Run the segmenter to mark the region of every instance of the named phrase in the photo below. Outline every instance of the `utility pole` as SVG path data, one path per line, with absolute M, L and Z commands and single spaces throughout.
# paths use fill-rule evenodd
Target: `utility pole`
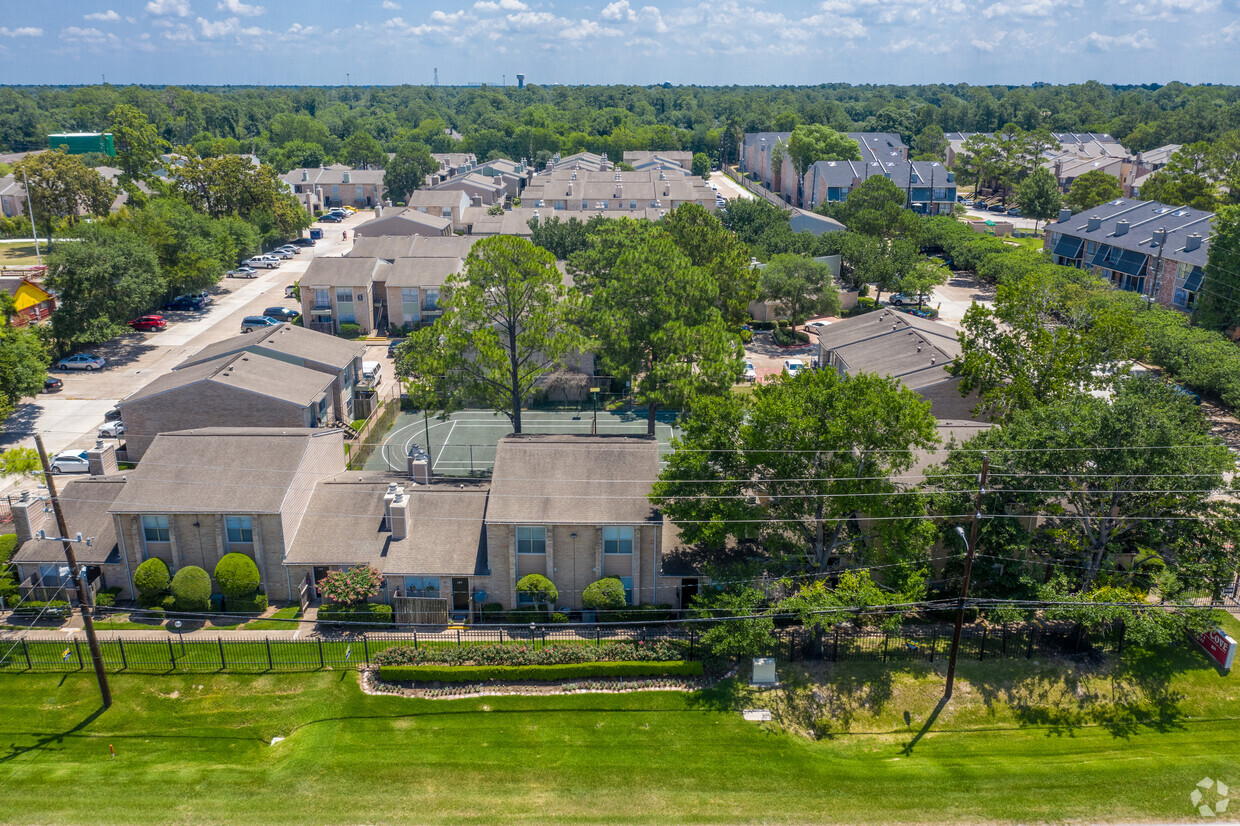
M 66 559 L 77 586 L 79 604 L 92 661 L 101 693 L 102 706 L 106 710 L 113 703 L 104 663 L 89 610 L 90 606 L 87 593 L 87 589 L 77 562 L 63 512 L 56 492 L 55 481 L 41 436 L 36 434 L 35 441 L 49 493 L 49 497 L 55 516 Z
M 23 178 L 25 189 L 27 206 L 30 216 L 33 237 L 36 251 L 36 255 L 40 265 L 42 265 L 42 260 L 39 248 L 39 243 L 33 210 L 33 206 L 30 195 L 26 170 L 23 167 Z
M 981 506 L 988 474 L 989 460 L 987 454 L 983 453 L 981 470 L 969 538 L 966 543 L 966 559 L 960 598 L 958 604 L 945 688 L 945 699 L 950 699 L 953 693 L 956 664 L 962 630 L 965 606 L 970 584 L 972 567 L 977 540 Z M 963 530 L 957 526 L 956 530 L 963 540 Z

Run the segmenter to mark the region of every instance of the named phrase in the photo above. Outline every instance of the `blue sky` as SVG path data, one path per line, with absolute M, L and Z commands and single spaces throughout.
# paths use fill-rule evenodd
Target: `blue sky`
M 562 0 L 168 0 L 9 0 L 0 21 L 0 82 L 11 83 L 112 83 L 291 84 L 430 84 L 437 66 L 442 84 L 514 82 L 517 71 L 536 83 L 608 83 L 759 84 L 968 82 L 975 83 L 1078 82 L 1240 82 L 1240 0 L 768 0 L 612 0 L 587 4 Z

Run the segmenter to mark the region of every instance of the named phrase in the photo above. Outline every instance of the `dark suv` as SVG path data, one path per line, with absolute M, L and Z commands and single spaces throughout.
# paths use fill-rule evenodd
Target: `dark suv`
M 291 322 L 301 314 L 297 311 L 292 309 L 281 307 L 269 307 L 264 310 L 261 315 L 282 321 Z

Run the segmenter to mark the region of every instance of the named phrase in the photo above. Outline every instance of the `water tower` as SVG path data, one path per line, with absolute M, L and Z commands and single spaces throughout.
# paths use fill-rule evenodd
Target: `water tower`
M 516 76 L 518 83 L 518 89 L 524 89 L 525 74 L 521 73 L 517 73 Z

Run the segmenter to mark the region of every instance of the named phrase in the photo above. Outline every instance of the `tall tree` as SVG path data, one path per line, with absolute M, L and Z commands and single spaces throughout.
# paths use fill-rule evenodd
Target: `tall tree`
M 298 235 L 310 222 L 309 216 L 272 167 L 265 164 L 256 166 L 245 156 L 227 155 L 219 158 L 188 159 L 180 166 L 173 169 L 169 176 L 172 192 L 196 210 L 214 218 L 237 216 L 254 224 L 264 240 L 285 240 Z
M 14 163 L 13 174 L 18 181 L 28 179 L 30 199 L 36 222 L 50 242 L 55 218 L 66 217 L 73 223 L 77 221 L 79 214 L 107 215 L 117 192 L 99 173 L 85 165 L 79 157 L 68 155 L 59 150 L 29 154 Z
M 682 522 L 687 538 L 707 543 L 711 550 L 722 551 L 727 541 L 755 542 L 769 554 L 784 554 L 809 561 L 819 569 L 835 567 L 841 556 L 863 562 L 872 538 L 894 556 L 923 559 L 933 542 L 934 531 L 924 524 L 925 503 L 920 497 L 904 493 L 897 477 L 912 467 L 917 451 L 930 449 L 939 442 L 929 404 L 894 379 L 865 374 L 845 377 L 829 369 L 757 384 L 750 400 L 734 395 L 706 403 L 695 400 L 681 437 L 652 492 L 652 498 L 674 522 Z M 862 530 L 855 521 L 864 515 L 877 518 Z
M 60 244 L 48 259 L 47 285 L 58 294 L 59 305 L 50 322 L 51 335 L 59 350 L 108 341 L 128 329 L 123 322 L 151 308 L 164 291 L 164 283 L 156 255 L 147 242 L 134 233 L 96 225 L 85 228 L 80 242 Z
M 823 124 L 801 124 L 794 128 L 786 143 L 777 144 L 772 154 L 772 162 L 777 165 L 782 164 L 784 156 L 791 160 L 797 179 L 797 197 L 795 204 L 802 204 L 803 176 L 815 162 L 822 160 L 861 160 L 860 149 L 857 141 Z
M 1217 211 L 1212 226 L 1213 233 L 1208 253 L 1207 265 L 1204 271 L 1206 288 L 1200 293 L 1194 313 L 1194 320 L 1203 327 L 1215 330 L 1225 330 L 1240 324 L 1240 206 L 1224 206 Z
M 356 131 L 344 142 L 340 155 L 342 163 L 357 168 L 364 167 L 378 169 L 383 169 L 388 162 L 388 158 L 381 145 L 370 133 L 363 130 Z
M 148 178 L 168 145 L 159 135 L 157 127 L 150 122 L 145 113 L 135 107 L 121 103 L 109 113 L 110 129 L 114 137 L 117 162 L 125 178 L 131 182 Z
M 917 241 L 921 232 L 921 223 L 919 217 L 906 207 L 909 195 L 884 175 L 872 175 L 854 188 L 840 204 L 822 204 L 818 210 L 844 223 L 850 230 L 889 241 L 894 238 L 901 237 Z
M 693 155 L 692 159 L 691 170 L 692 174 L 700 177 L 704 180 L 709 181 L 711 174 L 711 162 L 709 156 L 702 152 L 698 152 Z
M 1018 187 L 1016 193 L 1016 201 L 1024 215 L 1035 219 L 1035 233 L 1038 223 L 1056 218 L 1063 201 L 1053 174 L 1043 167 L 1037 167 Z
M 752 265 L 750 251 L 730 232 L 725 229 L 717 217 L 696 203 L 685 203 L 668 213 L 659 224 L 671 237 L 693 266 L 703 268 L 716 283 L 720 309 L 728 323 L 739 324 L 750 316 L 748 310 L 750 302 L 757 298 L 759 275 Z
M 617 379 L 631 380 L 635 397 L 647 406 L 649 435 L 654 435 L 658 408 L 682 405 L 695 394 L 723 393 L 740 378 L 743 352 L 738 336 L 729 331 L 719 307 L 719 285 L 704 268 L 694 266 L 666 232 L 657 230 L 623 251 L 601 286 L 589 298 L 589 327 L 596 336 L 603 362 Z
M 801 324 L 812 315 L 834 316 L 839 314 L 841 307 L 839 292 L 829 265 L 804 256 L 787 254 L 773 256 L 761 272 L 761 293 L 765 299 L 777 302 L 781 312 L 785 314 L 793 324 Z
M 425 185 L 428 176 L 438 171 L 439 164 L 424 143 L 406 142 L 398 147 L 394 157 L 386 162 L 384 181 L 384 186 L 393 201 L 405 201 L 411 193 Z
M 1100 169 L 1087 171 L 1073 181 L 1065 197 L 1066 204 L 1075 213 L 1085 211 L 1106 202 L 1122 197 L 1122 192 L 1117 178 Z
M 466 398 L 508 415 L 516 433 L 522 432 L 521 408 L 540 379 L 558 366 L 585 351 L 587 344 L 575 323 L 575 309 L 551 254 L 525 239 L 513 236 L 494 236 L 477 241 L 467 256 L 464 273 L 449 280 L 442 293 L 443 316 L 433 324 L 414 333 L 404 345 L 398 372 L 405 377 L 434 376 L 441 383 L 439 409 L 451 408 L 451 397 Z
M 1007 419 L 1019 411 L 1042 406 L 1083 391 L 1109 388 L 1117 377 L 1116 367 L 1141 353 L 1144 341 L 1136 320 L 1142 301 L 1134 294 L 1115 295 L 1108 284 L 1068 268 L 1038 268 L 1017 281 L 999 285 L 993 309 L 975 303 L 966 313 L 959 336 L 963 351 L 949 369 L 962 378 L 961 389 L 963 393 L 978 392 L 980 409 L 991 418 Z
M 10 415 L 22 398 L 33 396 L 42 390 L 50 360 L 46 347 L 36 331 L 30 328 L 18 329 L 6 325 L 0 328 L 0 423 Z

